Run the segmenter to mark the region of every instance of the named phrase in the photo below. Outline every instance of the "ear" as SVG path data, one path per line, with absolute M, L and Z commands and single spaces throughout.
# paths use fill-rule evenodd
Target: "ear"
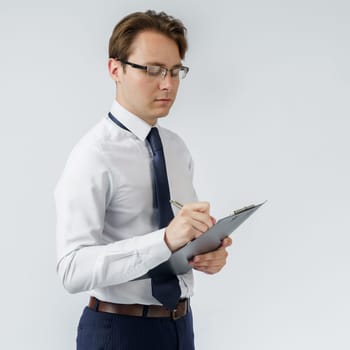
M 122 67 L 120 62 L 114 59 L 110 58 L 108 61 L 108 69 L 110 77 L 116 82 L 119 82 L 119 77 L 121 70 L 122 72 Z

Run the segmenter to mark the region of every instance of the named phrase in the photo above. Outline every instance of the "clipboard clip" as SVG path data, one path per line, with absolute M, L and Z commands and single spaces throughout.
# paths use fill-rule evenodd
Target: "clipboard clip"
M 257 207 L 259 207 L 266 203 L 268 201 L 265 201 L 260 204 L 256 205 L 253 204 L 253 205 L 246 206 L 240 209 L 234 210 L 233 214 L 236 215 L 237 215 L 244 212 L 254 208 Z
M 250 206 L 246 206 L 240 209 L 234 210 L 233 214 L 236 215 L 237 215 L 251 209 L 255 207 L 255 205 L 248 205 Z

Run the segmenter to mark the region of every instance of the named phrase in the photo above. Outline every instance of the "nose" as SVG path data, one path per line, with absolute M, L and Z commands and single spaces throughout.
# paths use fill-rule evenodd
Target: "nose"
M 171 91 L 177 83 L 177 79 L 170 76 L 172 75 L 168 72 L 167 73 L 165 76 L 166 77 L 161 77 L 159 84 L 160 90 L 166 90 Z

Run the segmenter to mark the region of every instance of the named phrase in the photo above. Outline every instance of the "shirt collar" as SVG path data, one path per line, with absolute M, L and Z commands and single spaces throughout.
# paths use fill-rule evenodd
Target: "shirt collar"
M 126 127 L 137 137 L 142 140 L 145 140 L 152 127 L 150 125 L 140 118 L 127 110 L 122 106 L 114 99 L 110 110 L 113 116 L 116 118 Z M 157 124 L 154 126 L 158 126 Z

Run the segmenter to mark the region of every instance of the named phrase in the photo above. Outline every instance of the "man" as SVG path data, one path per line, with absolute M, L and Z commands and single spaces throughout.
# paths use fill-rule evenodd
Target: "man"
M 150 278 L 140 278 L 155 267 L 167 260 L 173 252 L 200 235 L 213 225 L 214 219 L 210 216 L 209 203 L 197 201 L 192 182 L 192 159 L 182 140 L 175 134 L 157 124 L 159 118 L 166 116 L 175 100 L 180 81 L 189 70 L 181 64 L 187 48 L 185 28 L 181 22 L 163 13 L 148 11 L 144 13 L 133 13 L 117 24 L 110 39 L 108 67 L 111 78 L 116 82 L 117 92 L 109 114 L 94 127 L 73 149 L 55 191 L 57 214 L 58 273 L 66 289 L 72 293 L 87 291 L 91 297 L 79 323 L 77 342 L 77 349 L 187 349 L 194 349 L 192 317 L 189 299 L 193 293 L 193 270 L 184 275 L 170 276 L 163 280 L 154 275 Z M 189 264 L 195 269 L 210 274 L 220 271 L 225 264 L 227 255 L 226 247 L 231 244 L 231 238 L 226 238 L 218 250 L 195 257 Z M 174 216 L 169 203 L 170 198 L 186 204 Z

